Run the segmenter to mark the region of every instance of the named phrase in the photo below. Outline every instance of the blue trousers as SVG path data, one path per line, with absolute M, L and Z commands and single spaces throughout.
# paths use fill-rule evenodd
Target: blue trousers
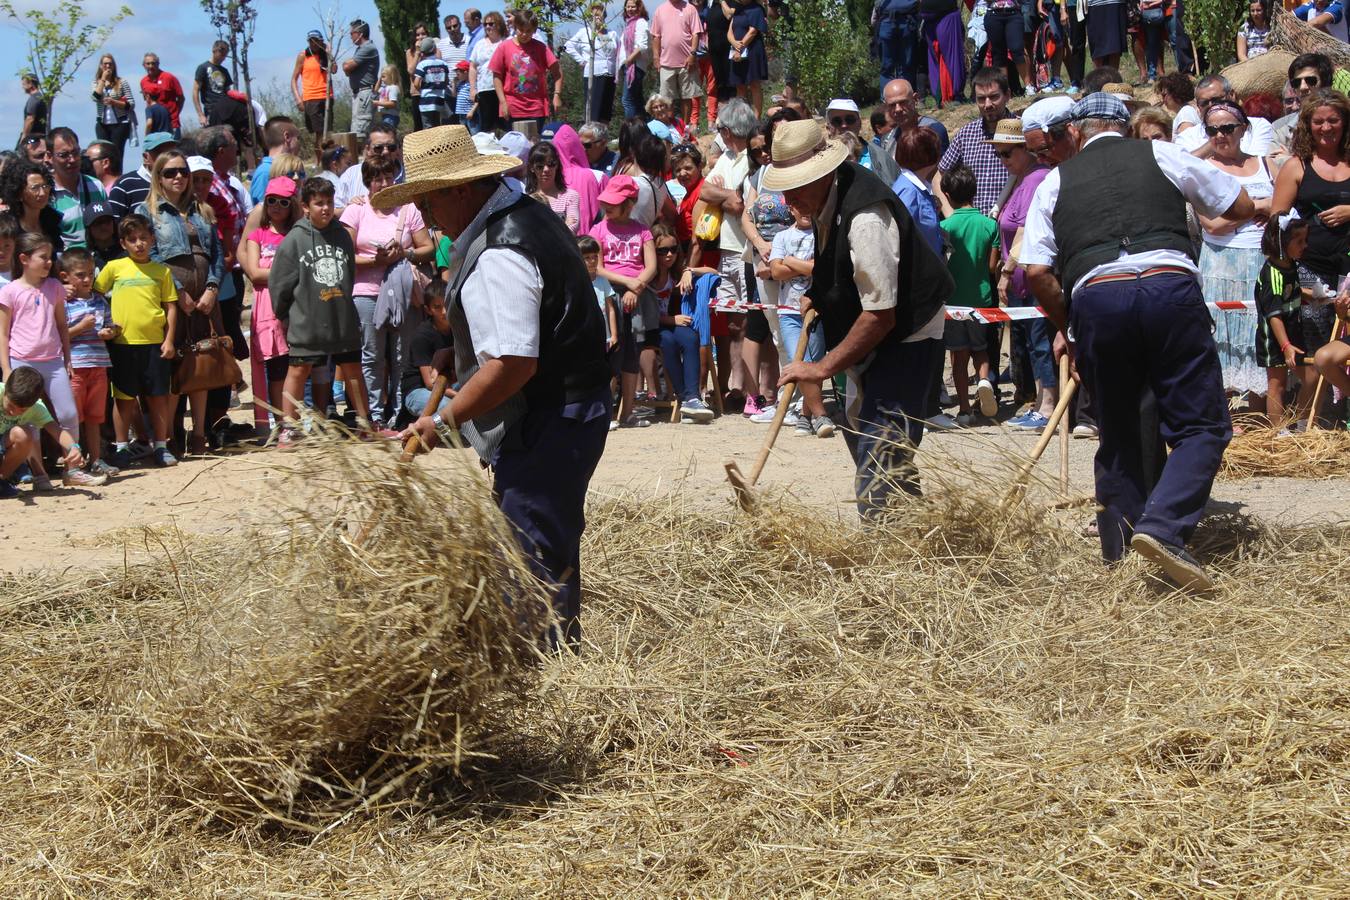
M 664 367 L 670 378 L 678 400 L 683 403 L 699 398 L 700 353 L 697 332 L 689 326 L 662 327 L 660 334 L 660 343 Z
M 941 340 L 926 339 L 909 343 L 884 342 L 856 386 L 860 396 L 856 429 L 844 429 L 845 441 L 856 465 L 855 488 L 859 513 L 864 521 L 875 521 L 883 514 L 891 496 L 897 489 L 916 496 L 921 493 L 914 453 L 923 437 L 927 405 L 933 379 L 943 356 L 944 346 Z
M 573 651 L 579 649 L 581 635 L 580 616 L 581 599 L 580 542 L 585 527 L 584 506 L 589 482 L 604 451 L 611 414 L 607 390 L 583 411 L 570 416 L 557 407 L 529 411 L 508 435 L 493 460 L 494 492 L 498 505 L 515 530 L 518 541 L 535 574 L 546 584 L 554 586 L 553 605 L 558 624 L 546 635 L 550 646 L 555 649 L 564 641 Z
M 626 71 L 621 68 L 619 75 L 621 87 L 621 100 L 625 118 L 641 117 L 645 114 L 643 86 L 645 71 L 641 69 L 635 69 L 632 83 L 628 84 L 625 79 Z
M 882 90 L 889 81 L 904 77 L 917 92 L 917 77 L 921 36 L 921 23 L 917 14 L 883 18 L 878 27 L 878 39 L 880 54 L 880 83 Z
M 1202 516 L 1225 448 L 1233 435 L 1211 323 L 1197 279 L 1182 275 L 1160 275 L 1087 287 L 1074 293 L 1070 311 L 1071 325 L 1076 337 L 1077 370 L 1094 397 L 1101 438 L 1095 462 L 1096 496 L 1104 511 L 1097 515 L 1103 557 L 1108 561 L 1119 560 L 1135 530 L 1175 547 L 1185 546 Z M 1141 397 L 1151 387 L 1162 436 L 1171 449 L 1155 486 L 1150 491 L 1146 448 L 1140 432 Z

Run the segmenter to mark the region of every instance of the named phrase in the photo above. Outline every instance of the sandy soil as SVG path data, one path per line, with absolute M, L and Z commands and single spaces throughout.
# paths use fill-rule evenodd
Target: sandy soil
M 239 451 L 227 455 L 185 460 L 174 469 L 133 468 L 100 489 L 61 489 L 51 494 L 35 494 L 25 489 L 0 518 L 0 570 L 75 569 L 122 564 L 158 548 L 157 536 L 165 525 L 187 534 L 224 535 L 270 521 L 284 504 L 287 457 L 274 451 Z M 591 490 L 597 498 L 624 492 L 650 497 L 678 491 L 686 503 L 713 511 L 729 510 L 731 497 L 722 464 L 734 458 L 747 475 L 768 428 L 734 415 L 705 426 L 657 424 L 650 428 L 613 432 Z M 760 483 L 770 490 L 782 489 L 821 512 L 822 524 L 856 522 L 852 502 L 852 469 L 842 438 L 801 438 L 784 429 Z M 1278 525 L 1344 521 L 1350 482 L 1266 478 L 1216 484 L 1212 507 L 1226 512 L 1241 511 Z M 925 479 L 984 480 L 992 491 L 1001 490 L 1013 469 L 1033 448 L 1036 437 L 996 426 L 926 436 L 920 458 Z M 1074 440 L 1069 447 L 1070 495 L 1090 494 L 1094 440 Z M 1042 458 L 1032 499 L 1053 499 L 1058 493 L 1059 452 L 1056 440 Z M 450 468 L 449 451 L 439 451 L 418 461 L 418 465 Z M 1082 508 L 1070 513 L 1087 524 L 1091 514 Z M 235 410 L 235 420 L 246 421 L 245 410 Z

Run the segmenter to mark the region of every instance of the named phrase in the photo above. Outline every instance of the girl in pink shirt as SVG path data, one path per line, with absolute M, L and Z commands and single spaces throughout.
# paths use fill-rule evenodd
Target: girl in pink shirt
M 580 197 L 578 192 L 567 185 L 559 155 L 552 143 L 547 141 L 538 143 L 530 152 L 527 160 L 526 193 L 547 204 L 562 218 L 569 229 L 575 234 L 580 233 Z
M 250 350 L 256 436 L 265 442 L 270 436 L 269 411 L 281 411 L 284 379 L 288 368 L 288 351 L 284 327 L 273 311 L 268 287 L 270 270 L 275 253 L 299 214 L 296 184 L 290 177 L 283 176 L 269 179 L 265 194 L 265 225 L 246 236 L 241 260 L 245 273 L 254 284 L 254 298 L 250 324 L 252 335 Z
M 632 409 L 639 371 L 638 343 L 659 347 L 659 306 L 649 287 L 656 278 L 657 269 L 654 236 L 645 226 L 630 219 L 637 200 L 638 187 L 629 175 L 615 175 L 598 198 L 605 217 L 588 232 L 601 246 L 601 260 L 598 275 L 609 280 L 616 293 L 621 296 L 620 343 L 621 393 L 617 427 L 645 427 L 650 422 L 633 416 Z
M 47 394 L 53 406 L 52 412 L 62 429 L 73 435 L 79 435 L 79 419 L 70 381 L 70 344 L 65 307 L 66 288 L 58 279 L 50 277 L 54 256 L 53 244 L 43 233 L 26 232 L 19 238 L 15 251 L 14 280 L 0 288 L 0 365 L 3 369 L 3 380 L 8 381 L 13 369 L 29 365 L 42 375 Z M 51 490 L 52 486 L 36 449 L 29 458 L 36 489 Z

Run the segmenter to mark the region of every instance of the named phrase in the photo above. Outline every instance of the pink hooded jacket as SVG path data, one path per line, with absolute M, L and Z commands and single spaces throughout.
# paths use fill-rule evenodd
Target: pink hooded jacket
M 597 182 L 594 171 L 590 167 L 579 134 L 569 125 L 562 125 L 554 135 L 553 144 L 560 158 L 567 187 L 577 191 L 580 199 L 578 233 L 586 233 L 599 217 L 601 209 L 597 199 L 604 183 L 608 182 L 608 175 Z

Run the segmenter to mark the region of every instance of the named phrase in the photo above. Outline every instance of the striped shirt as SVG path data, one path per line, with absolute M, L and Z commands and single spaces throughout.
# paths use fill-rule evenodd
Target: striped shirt
M 939 163 L 939 170 L 945 173 L 963 164 L 972 171 L 976 178 L 977 188 L 974 207 L 987 216 L 997 202 L 1009 178 L 1008 171 L 995 154 L 993 146 L 988 142 L 992 134 L 992 129 L 986 130 L 983 119 L 978 118 L 959 129 Z M 1005 112 L 1004 118 L 1012 117 L 1011 113 Z

